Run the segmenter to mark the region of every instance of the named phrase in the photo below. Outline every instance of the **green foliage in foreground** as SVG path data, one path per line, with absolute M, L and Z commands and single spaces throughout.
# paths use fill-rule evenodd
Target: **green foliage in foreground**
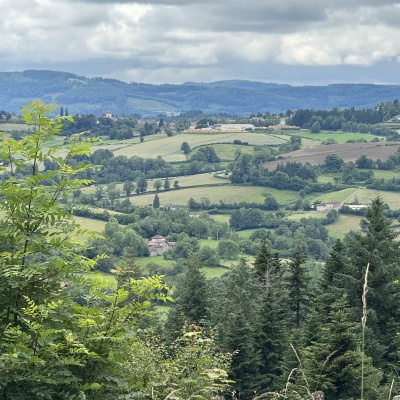
M 95 263 L 82 255 L 82 246 L 72 235 L 82 233 L 59 202 L 86 181 L 74 179 L 75 175 L 89 167 L 83 164 L 71 165 L 72 158 L 89 154 L 88 144 L 73 136 L 67 145 L 68 155 L 63 159 L 55 155 L 58 148 L 43 150 L 61 129 L 61 118 L 50 120 L 48 116 L 56 107 L 35 101 L 22 108 L 23 119 L 31 126 L 31 133 L 19 140 L 9 139 L 3 140 L 0 150 L 0 158 L 7 160 L 11 170 L 0 185 L 0 207 L 2 218 L 0 222 L 0 399 L 117 399 L 146 398 L 164 399 L 169 396 L 179 399 L 200 397 L 210 399 L 227 384 L 225 370 L 229 365 L 230 354 L 219 356 L 212 337 L 206 337 L 199 331 L 185 333 L 171 348 L 156 345 L 152 337 L 138 334 L 137 326 L 152 310 L 152 301 L 165 301 L 170 299 L 159 275 L 137 280 L 134 269 L 127 265 L 114 269 L 115 285 L 103 285 L 101 280 L 83 278 Z M 43 172 L 41 167 L 46 159 L 58 164 L 59 168 Z

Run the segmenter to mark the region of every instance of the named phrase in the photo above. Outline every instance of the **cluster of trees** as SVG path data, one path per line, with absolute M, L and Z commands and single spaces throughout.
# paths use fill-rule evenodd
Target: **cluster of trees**
M 351 162 L 345 163 L 341 157 L 333 153 L 327 155 L 321 167 L 326 172 L 339 174 L 335 178 L 336 184 L 340 181 L 346 184 L 363 183 L 368 187 L 374 189 L 399 191 L 398 186 L 397 178 L 393 177 L 392 179 L 374 179 L 373 169 L 390 170 L 395 170 L 400 164 L 400 150 L 397 150 L 395 154 L 391 155 L 386 161 L 379 160 L 381 159 L 374 160 L 364 155 L 360 155 L 355 162 Z
M 84 115 L 74 115 L 73 121 L 66 121 L 63 125 L 62 134 L 68 136 L 78 133 L 85 132 L 90 132 L 91 135 L 96 136 L 106 136 L 110 139 L 115 139 L 120 140 L 132 138 L 134 131 L 138 130 L 137 125 L 137 121 L 134 117 L 113 119 L 104 116 L 98 117 L 93 114 L 88 114 Z M 60 112 L 64 113 L 64 109 Z
M 4 122 L 8 122 L 11 118 L 13 114 L 4 110 L 0 110 L 0 123 Z
M 185 320 L 198 325 L 217 327 L 217 344 L 225 351 L 234 353 L 228 376 L 235 381 L 234 385 L 238 398 L 250 399 L 265 392 L 282 393 L 289 397 L 296 394 L 304 398 L 311 398 L 311 392 L 322 390 L 326 399 L 347 399 L 360 397 L 379 399 L 398 392 L 400 388 L 397 379 L 399 360 L 397 332 L 400 328 L 400 313 L 397 302 L 400 289 L 396 281 L 400 272 L 400 248 L 396 233 L 383 213 L 384 203 L 377 197 L 366 213 L 364 233 L 349 234 L 345 241 L 336 241 L 324 266 L 306 264 L 300 241 L 293 251 L 289 261 L 283 262 L 271 251 L 266 238 L 262 239 L 252 268 L 242 260 L 218 280 L 207 281 L 200 271 L 197 258 L 191 258 L 174 291 L 175 304 L 169 314 L 165 328 L 169 337 L 176 336 L 181 322 Z
M 279 189 L 286 189 L 298 191 L 302 190 L 306 193 L 331 191 L 333 186 L 330 182 L 324 183 L 317 183 L 317 173 L 314 167 L 310 163 L 303 164 L 294 162 L 290 162 L 279 164 L 273 171 L 269 171 L 261 166 L 259 159 L 251 155 L 239 153 L 234 161 L 231 165 L 231 172 L 230 179 L 232 183 L 243 184 L 251 183 L 256 185 L 273 187 Z
M 336 131 L 337 130 L 360 132 L 370 132 L 370 125 L 379 124 L 390 119 L 395 116 L 400 114 L 400 107 L 398 99 L 391 102 L 385 102 L 380 104 L 374 108 L 360 109 L 350 108 L 352 109 L 341 109 L 335 108 L 329 111 L 323 110 L 298 109 L 291 117 L 290 124 L 313 130 L 320 129 Z
M 136 156 L 131 157 L 121 156 L 115 156 L 109 149 L 100 149 L 95 151 L 88 157 L 82 157 L 78 160 L 89 163 L 98 167 L 87 170 L 84 177 L 94 180 L 99 184 L 104 184 L 114 182 L 136 181 L 140 176 L 144 176 L 146 179 L 163 178 L 175 175 L 189 175 L 214 171 L 220 169 L 215 152 L 213 153 L 206 150 L 211 148 L 203 148 L 198 152 L 199 156 L 195 155 L 193 161 L 175 166 L 165 161 L 159 156 L 155 158 L 144 158 Z M 206 159 L 208 156 L 211 161 Z

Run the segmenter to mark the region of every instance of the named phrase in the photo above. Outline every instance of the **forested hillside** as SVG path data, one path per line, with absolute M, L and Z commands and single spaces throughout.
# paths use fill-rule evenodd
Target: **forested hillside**
M 33 70 L 21 72 L 0 72 L 0 109 L 16 111 L 20 105 L 29 101 L 33 98 L 40 98 L 46 102 L 55 102 L 69 109 L 71 114 L 93 113 L 100 114 L 109 109 L 116 113 L 129 115 L 136 113 L 143 115 L 156 115 L 161 113 L 178 112 L 200 109 L 208 113 L 224 113 L 243 115 L 259 111 L 284 112 L 288 109 L 330 109 L 335 107 L 342 108 L 370 108 L 381 102 L 400 98 L 400 85 L 340 84 L 324 86 L 294 86 L 279 84 L 234 80 L 209 83 L 187 83 L 179 85 L 156 85 L 137 83 L 127 83 L 110 79 L 84 77 L 65 72 Z

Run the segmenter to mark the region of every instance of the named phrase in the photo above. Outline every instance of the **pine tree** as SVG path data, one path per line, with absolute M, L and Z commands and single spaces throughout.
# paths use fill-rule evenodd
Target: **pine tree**
M 158 208 L 160 207 L 160 203 L 159 196 L 156 194 L 155 194 L 153 202 L 153 208 Z
M 267 240 L 264 235 L 261 239 L 260 249 L 256 254 L 254 264 L 255 271 L 265 287 L 267 291 L 274 282 L 274 276 L 277 276 L 279 274 L 280 266 L 280 261 L 277 254 L 272 255 L 271 250 L 267 244 Z
M 285 307 L 287 300 L 283 286 L 282 272 L 279 259 L 277 254 L 273 255 L 267 243 L 267 239 L 264 235 L 261 239 L 260 248 L 256 255 L 254 265 L 255 271 L 259 281 L 260 291 L 254 294 L 259 307 L 257 319 L 256 338 L 257 348 L 260 352 L 260 379 L 258 386 L 258 391 L 273 390 L 279 390 L 280 386 L 281 378 L 283 374 L 283 358 L 288 341 L 287 311 Z
M 170 181 L 167 177 L 164 182 L 163 188 L 165 189 L 163 190 L 169 190 L 170 188 Z
M 195 257 L 191 257 L 188 262 L 188 265 L 181 284 L 176 290 L 177 293 L 176 302 L 180 307 L 188 322 L 192 324 L 198 324 L 206 317 L 208 305 L 208 296 L 207 281 L 205 275 L 200 270 L 201 262 Z
M 215 282 L 212 288 L 212 300 L 210 310 L 210 319 L 212 326 L 217 326 L 218 336 L 218 342 L 224 352 L 234 352 L 229 377 L 236 382 L 234 386 L 239 399 L 250 399 L 260 386 L 260 368 L 261 364 L 259 348 L 257 344 L 257 336 L 259 327 L 258 312 L 259 307 L 257 295 L 260 291 L 260 287 L 254 272 L 242 258 L 238 264 L 234 265 L 228 273 Z
M 324 266 L 320 282 L 319 283 L 319 292 L 316 299 L 317 305 L 317 309 L 322 315 L 326 315 L 326 308 L 345 293 L 345 289 L 346 283 L 350 277 L 346 273 L 348 262 L 348 260 L 345 254 L 345 249 L 341 241 L 338 239 L 334 244 L 327 260 Z
M 257 322 L 256 339 L 257 347 L 260 352 L 260 379 L 258 383 L 258 391 L 279 391 L 282 387 L 281 385 L 286 377 L 283 377 L 284 373 L 284 364 L 283 364 L 285 352 L 289 344 L 287 317 L 287 308 L 286 310 L 287 299 L 282 289 L 281 285 L 277 284 L 265 291 L 262 291 L 259 298 L 259 308 Z
M 289 273 L 286 279 L 286 284 L 288 292 L 289 304 L 290 309 L 293 313 L 292 321 L 297 328 L 300 326 L 305 317 L 310 300 L 310 296 L 308 284 L 310 280 L 304 266 L 304 259 L 298 246 L 293 253 L 292 259 L 289 263 Z
M 326 400 L 358 398 L 360 394 L 361 370 L 361 355 L 358 324 L 350 321 L 350 313 L 345 294 L 328 307 L 329 311 L 321 328 L 321 335 L 310 346 L 306 347 L 302 353 L 305 371 L 308 381 L 310 391 L 323 390 Z M 377 398 L 382 375 L 380 371 L 372 367 L 371 358 L 365 358 L 364 380 L 365 384 L 364 389 L 365 396 L 370 399 Z
M 372 202 L 365 215 L 364 225 L 366 226 L 366 233 L 356 233 L 349 239 L 348 248 L 350 259 L 346 272 L 348 276 L 346 288 L 348 293 L 349 303 L 353 312 L 352 317 L 355 322 L 361 321 L 362 305 L 361 301 L 363 280 L 367 264 L 369 264 L 367 307 L 367 311 L 366 353 L 373 357 L 375 365 L 385 369 L 390 363 L 397 363 L 399 359 L 398 355 L 389 350 L 394 340 L 393 331 L 400 331 L 400 310 L 398 306 L 398 300 L 400 293 L 400 286 L 394 282 L 400 275 L 400 244 L 397 239 L 398 233 L 391 228 L 391 221 L 384 216 L 384 204 L 381 198 L 377 197 Z M 391 357 L 387 356 L 390 351 Z

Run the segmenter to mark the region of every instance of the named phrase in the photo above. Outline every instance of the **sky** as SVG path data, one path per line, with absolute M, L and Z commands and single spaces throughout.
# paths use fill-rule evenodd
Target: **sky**
M 140 0 L 0 0 L 0 71 L 19 71 L 27 69 L 61 70 L 91 77 L 100 76 L 130 82 L 161 83 L 208 82 L 231 79 L 243 79 L 299 85 L 323 85 L 333 83 L 373 83 L 400 84 L 400 1 L 376 0 Z

